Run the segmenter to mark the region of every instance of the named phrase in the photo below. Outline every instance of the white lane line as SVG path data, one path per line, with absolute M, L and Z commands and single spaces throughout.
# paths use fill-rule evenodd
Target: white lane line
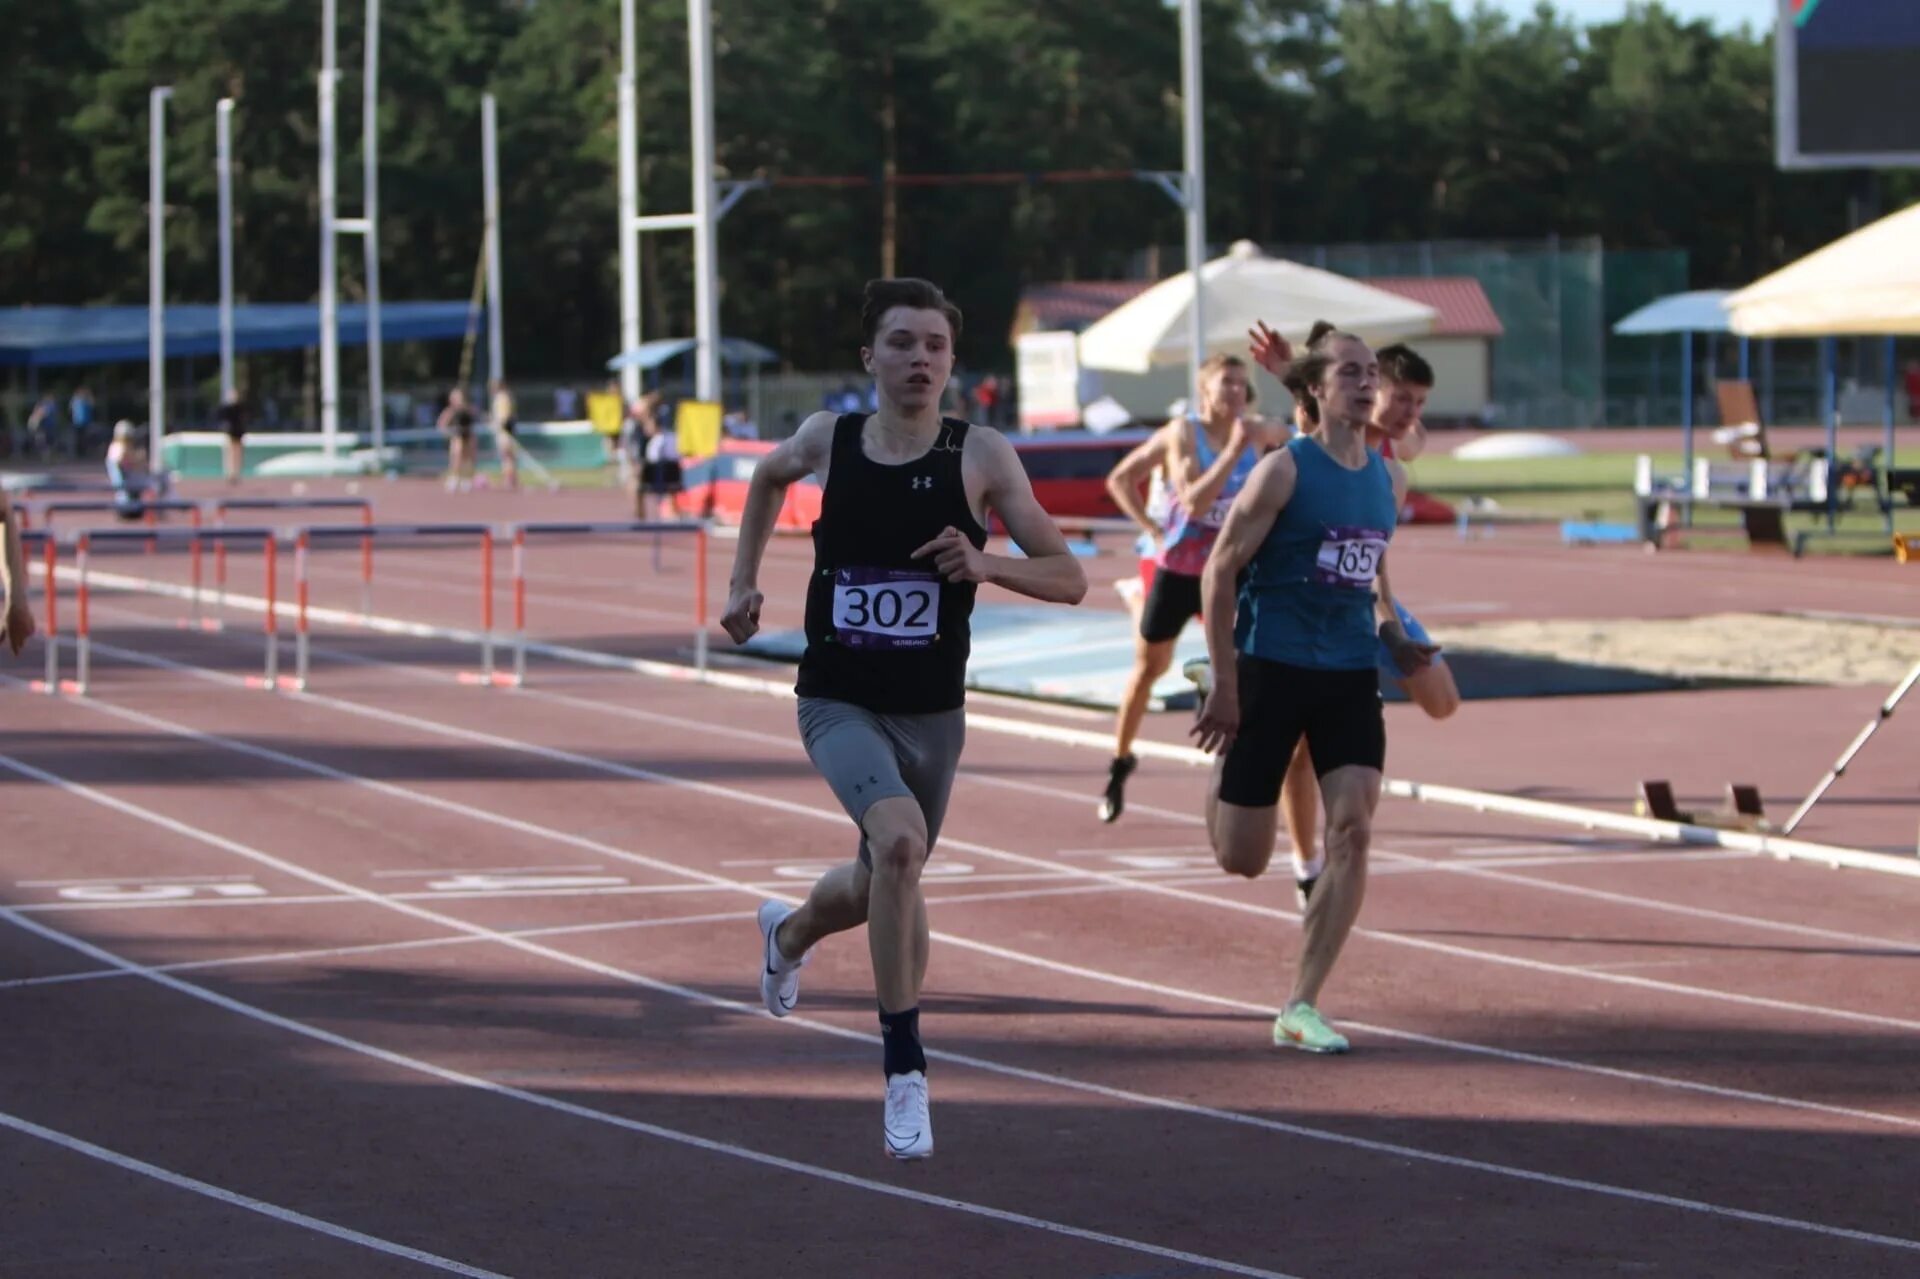
M 1920 948 L 1920 939 L 1893 939 L 1687 905 L 1652 894 L 1622 894 L 1591 887 L 1506 873 L 1505 869 L 1459 864 L 1449 859 L 1426 858 L 1394 850 L 1401 846 L 1432 843 L 1451 844 L 1444 836 L 1398 836 L 1390 841 L 1393 847 L 1376 847 L 1373 853 L 1384 859 L 1430 867 L 1543 892 L 1582 897 L 1650 911 L 1707 919 L 1826 940 L 1895 948 Z M 513 695 L 661 726 L 765 744 L 787 753 L 803 753 L 795 738 L 627 706 L 614 702 L 589 700 L 543 690 L 521 688 Z M 1072 805 L 1086 805 L 1088 794 L 963 768 L 957 778 L 975 785 L 1044 797 Z M 1129 811 L 1204 829 L 1201 814 L 1129 801 Z M 1685 855 L 1678 851 L 1653 850 L 1642 855 L 1657 862 Z M 1760 857 L 1740 850 L 1717 850 L 1731 859 Z
M 310 949 L 157 964 L 142 966 L 156 972 L 189 972 L 400 951 L 410 951 L 492 942 L 492 937 L 460 935 L 341 947 Z M 688 924 L 707 924 L 753 920 L 754 912 L 748 911 L 499 930 L 503 935 L 530 938 L 582 935 Z M 1087 896 L 1118 891 L 1114 885 L 1081 883 L 1057 888 L 1003 890 L 973 893 L 945 893 L 934 899 L 945 905 L 1018 901 L 1069 896 Z M 113 979 L 139 975 L 129 970 L 106 968 L 0 980 L 0 991 Z M 331 896 L 312 899 L 327 902 L 358 901 L 354 898 Z M 699 885 L 689 886 L 704 892 L 720 892 L 719 888 Z
M 1289 1135 L 1363 1151 L 1715 1217 L 1920 1253 L 1920 1241 L 1874 1233 L 1425 1150 L 1094 1083 L 1070 1076 L 1032 1070 L 966 1054 L 933 1049 L 929 1057 L 995 1074 L 1120 1102 Z M 0 754 L 0 765 L 90 802 L 318 883 L 348 889 L 376 904 L 462 932 L 628 984 L 756 1018 L 768 1016 L 762 1008 L 649 977 L 401 903 L 395 903 L 257 849 L 148 810 Z M 0 918 L 103 962 L 135 970 L 137 975 L 221 1007 L 384 1060 L 593 1118 L 603 1113 L 439 1067 L 274 1014 L 142 966 L 1 907 Z M 869 1188 L 898 1189 L 629 1119 L 621 1125 L 713 1151 Z M 1228 1263 L 1028 1217 L 1018 1223 L 1240 1273 L 1263 1273 Z M 878 1036 L 799 1016 L 789 1016 L 785 1024 L 851 1041 L 877 1045 Z M 960 1200 L 943 1205 L 1004 1218 L 1017 1215 Z
M 264 908 L 352 903 L 356 898 L 336 894 L 270 895 L 240 899 L 186 898 L 172 900 L 68 901 L 14 904 L 14 908 L 28 914 L 86 914 L 102 912 Z M 595 898 L 708 893 L 721 890 L 710 884 L 676 884 L 610 886 L 606 887 L 445 890 L 386 894 L 395 901 L 523 900 L 545 898 Z M 1067 880 L 1081 881 L 1081 877 L 1051 872 L 983 874 L 950 872 L 922 880 L 931 900 L 950 900 L 941 890 L 948 886 L 1011 883 L 1051 883 Z M 727 890 L 751 889 L 764 895 L 787 891 L 804 881 L 809 882 L 836 863 L 821 861 L 793 867 L 808 873 L 761 881 L 728 881 Z M 1181 882 L 1180 867 L 1116 872 L 1121 878 Z M 448 879 L 457 879 L 464 871 L 446 871 Z M 1220 877 L 1209 874 L 1203 882 L 1211 882 Z
M 605 867 L 600 864 L 578 865 L 458 868 L 457 873 L 467 875 L 517 875 L 534 874 L 545 875 L 602 871 Z M 454 872 L 445 867 L 436 868 L 375 870 L 370 873 L 370 878 L 440 878 Z
M 143 884 L 206 884 L 250 881 L 251 877 L 242 875 L 198 875 L 165 877 L 142 874 L 136 874 L 123 877 L 110 878 L 26 880 L 16 881 L 16 887 L 76 887 L 121 885 L 135 882 Z
M 1213 1270 L 1261 1279 L 1297 1279 L 1289 1275 L 955 1198 L 925 1193 L 594 1109 L 447 1068 L 276 1014 L 136 963 L 0 906 L 0 918 L 44 939 L 226 1011 L 405 1069 L 501 1096 L 707 1152 L 890 1197 Z M 565 964 L 666 993 L 682 993 L 679 988 L 443 916 L 395 904 L 394 909 Z M 26 774 L 83 798 L 183 832 L 195 829 L 149 813 L 65 779 L 33 769 Z M 321 883 L 331 878 L 206 832 L 197 832 L 204 841 L 254 859 L 274 862 Z M 701 996 L 702 1001 L 751 1015 L 767 1016 L 764 1011 L 741 1003 Z M 855 1039 L 877 1042 L 877 1037 L 816 1024 L 813 1028 Z M 14 769 L 32 768 L 0 757 L 0 762 Z M 1835 1234 L 1839 1228 L 1818 1226 L 1817 1233 Z M 1899 1244 L 1920 1251 L 1920 1241 Z M 379 904 L 380 895 L 366 892 L 367 899 Z M 1025 1071 L 1041 1082 L 1048 1077 Z M 1863 1243 L 1878 1237 L 1860 1234 Z
M 291 696 L 353 715 L 637 780 L 688 790 L 719 798 L 845 825 L 845 814 L 729 787 L 611 761 L 308 692 Z M 1680 996 L 1907 1031 L 1920 1031 L 1920 1020 L 1883 1015 L 1618 974 L 1590 973 L 1575 967 L 1453 944 L 1401 933 L 1356 927 L 1351 935 L 1417 950 L 1559 976 L 1570 976 Z M 1133 884 L 1139 891 L 1272 919 L 1298 921 L 1298 912 L 1212 896 L 1090 868 L 1073 866 L 951 837 L 942 832 L 940 847 L 1043 870 Z M 165 661 L 122 650 L 130 660 Z M 231 678 L 208 671 L 222 681 Z
M 459 804 L 248 743 L 209 734 L 133 710 L 90 699 L 81 704 L 98 713 L 127 720 L 318 775 L 579 849 L 709 884 L 755 892 L 736 881 L 521 820 Z M 1839 1106 L 1449 1038 L 1349 1019 L 1345 1024 L 1385 1038 L 1491 1058 L 1773 1106 L 1918 1128 L 1920 1119 Z M 516 743 L 516 748 L 585 762 L 585 766 L 768 807 L 844 827 L 845 817 L 840 811 L 822 809 L 531 746 Z M 1056 971 L 1173 994 L 1177 988 L 1139 983 L 945 933 L 937 933 L 941 942 Z M 1295 912 L 1261 907 L 1196 891 L 1174 894 L 1184 899 L 1266 917 L 1297 920 Z M 1515 959 L 1512 965 L 1627 984 L 1650 984 L 1649 979 L 1583 972 L 1579 969 Z M 124 651 L 129 660 L 162 664 L 216 683 L 231 684 L 232 678 L 200 668 Z M 353 703 L 302 693 L 300 698 L 349 713 L 387 719 L 395 717 Z M 436 734 L 468 740 L 491 740 L 488 735 L 400 716 Z M 1194 992 L 1177 992 L 1201 1002 L 1256 1008 L 1269 1017 L 1277 1010 Z M 1036 859 L 942 838 L 942 843 L 1023 862 Z M 1077 872 L 1094 881 L 1149 889 L 1158 887 L 1096 872 Z M 1506 956 L 1459 947 L 1445 947 L 1467 955 L 1507 963 Z
M 1383 858 L 1426 865 L 1434 869 L 1555 894 L 1575 896 L 1656 912 L 1704 919 L 1825 940 L 1903 949 L 1920 948 L 1920 939 L 1883 937 L 1699 907 L 1667 900 L 1655 894 L 1623 894 L 1582 885 L 1510 874 L 1501 870 L 1475 865 L 1462 866 L 1449 859 L 1424 858 L 1379 846 L 1371 851 Z M 1084 803 L 1084 795 L 1044 785 L 962 772 L 961 777 L 976 784 L 1046 797 L 1069 803 Z M 1204 818 L 1196 813 L 1128 801 L 1128 811 L 1204 828 Z M 1738 858 L 1760 859 L 1760 855 L 1722 849 Z M 1391 841 L 1396 845 L 1410 842 L 1402 837 Z
M 482 1279 L 508 1279 L 504 1275 L 393 1242 L 193 1178 L 0 1111 L 0 1126 L 132 1173 L 296 1227 L 445 1272 Z

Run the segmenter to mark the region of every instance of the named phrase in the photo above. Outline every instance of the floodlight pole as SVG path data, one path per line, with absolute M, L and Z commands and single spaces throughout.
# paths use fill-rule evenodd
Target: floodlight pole
M 630 352 L 641 344 L 639 254 L 637 147 L 637 108 L 634 0 L 621 0 L 621 68 L 618 80 L 618 236 L 621 288 L 621 350 Z M 640 393 L 641 369 L 631 365 L 620 370 L 623 407 Z
M 231 124 L 234 100 L 222 97 L 216 106 L 216 167 L 218 214 L 220 383 L 223 401 L 235 388 L 234 362 L 232 159 Z
M 711 403 L 720 397 L 722 384 L 719 341 L 717 257 L 714 176 L 715 158 L 710 0 L 687 0 L 692 161 L 692 197 L 695 279 L 696 398 Z
M 622 72 L 620 82 L 620 234 L 622 285 L 622 349 L 629 352 L 640 345 L 639 233 L 682 229 L 693 233 L 695 262 L 695 396 L 702 400 L 716 400 L 722 390 L 718 299 L 717 225 L 741 195 L 763 183 L 731 183 L 722 197 L 716 182 L 712 86 L 712 51 L 709 0 L 687 0 L 692 167 L 692 212 L 644 216 L 638 214 L 637 171 L 635 164 L 637 94 L 633 53 L 632 0 L 622 0 Z M 629 399 L 639 392 L 640 369 L 630 364 L 621 370 L 623 394 Z
M 374 449 L 384 449 L 384 392 L 379 243 L 377 231 L 378 205 L 378 120 L 377 107 L 380 0 L 366 0 L 363 88 L 363 244 L 366 291 L 366 320 L 369 421 Z
M 497 141 L 497 106 L 495 96 L 489 93 L 482 96 L 483 190 L 487 290 L 489 379 L 504 380 L 502 323 L 501 237 L 500 232 Z
M 1180 24 L 1182 55 L 1183 149 L 1185 171 L 1183 184 L 1186 256 L 1193 283 L 1189 319 L 1190 404 L 1197 413 L 1200 402 L 1199 369 L 1205 358 L 1205 325 L 1202 271 L 1205 255 L 1205 172 L 1201 40 L 1199 0 L 1180 0 Z
M 157 473 L 163 466 L 162 450 L 165 426 L 164 239 L 165 205 L 165 165 L 164 142 L 165 103 L 174 90 L 169 86 L 154 86 L 150 91 L 149 244 L 150 268 L 149 327 L 149 467 Z
M 319 152 L 319 232 L 320 420 L 324 454 L 330 464 L 337 453 L 339 377 L 336 240 L 337 235 L 335 149 L 337 71 L 337 0 L 322 0 L 322 64 L 318 82 Z

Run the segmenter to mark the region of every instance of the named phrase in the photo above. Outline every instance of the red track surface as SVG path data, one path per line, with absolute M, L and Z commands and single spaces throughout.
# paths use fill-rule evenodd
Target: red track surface
M 445 1271 L 523 1275 L 1606 1275 L 1919 1274 L 1920 1068 L 1920 882 L 1721 854 L 1640 849 L 1508 820 L 1388 802 L 1366 910 L 1325 1003 L 1356 1041 L 1348 1059 L 1315 1059 L 1268 1048 L 1266 1018 L 1284 991 L 1296 930 L 1285 876 L 1248 884 L 1212 872 L 1197 822 L 1198 772 L 1149 764 L 1116 827 L 1091 817 L 1104 761 L 1094 752 L 975 731 L 928 884 L 937 941 L 925 1002 L 939 1151 L 928 1165 L 894 1166 L 878 1149 L 879 1073 L 864 942 L 836 937 L 804 973 L 800 1014 L 778 1024 L 757 1011 L 755 902 L 804 892 L 814 869 L 849 854 L 852 830 L 797 748 L 789 702 L 650 679 L 544 668 L 526 692 L 476 691 L 450 679 L 472 654 L 445 644 L 326 633 L 309 696 L 247 691 L 258 632 L 183 633 L 176 601 L 112 594 L 96 600 L 100 649 L 90 701 L 0 689 L 0 800 L 9 819 L 0 864 L 0 1141 L 8 1235 L 0 1274 L 391 1275 Z M 1784 690 L 1476 704 L 1445 726 L 1390 709 L 1395 773 L 1617 806 L 1649 762 L 1702 791 L 1756 767 L 1756 733 L 1772 733 L 1795 787 L 1809 785 L 1878 700 L 1874 690 Z M 1858 612 L 1916 611 L 1892 566 L 1751 569 L 1735 556 L 1615 557 L 1412 539 L 1422 597 L 1498 602 L 1532 615 L 1715 594 Z M 687 612 L 685 560 L 636 576 L 632 547 L 574 548 L 544 636 L 615 635 L 622 606 Z M 1890 847 L 1915 802 L 1896 719 L 1809 837 Z M 461 557 L 409 550 L 381 558 L 381 573 L 449 587 L 381 585 L 381 610 L 470 625 Z M 408 487 L 376 492 L 382 519 L 505 517 L 539 505 L 608 517 L 610 496 L 451 499 Z M 765 576 L 777 587 L 805 549 L 781 543 Z

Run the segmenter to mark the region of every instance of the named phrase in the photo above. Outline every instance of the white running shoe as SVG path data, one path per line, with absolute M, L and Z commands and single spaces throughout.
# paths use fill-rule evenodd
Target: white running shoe
M 763 939 L 763 953 L 760 987 L 765 1007 L 776 1018 L 788 1016 L 797 1002 L 799 970 L 807 963 L 809 956 L 803 955 L 799 961 L 786 960 L 779 952 L 775 940 L 779 926 L 795 909 L 783 903 L 769 900 L 758 909 L 757 920 Z
M 894 1159 L 907 1160 L 928 1158 L 933 1152 L 927 1081 L 921 1071 L 888 1077 L 884 1119 L 885 1152 Z

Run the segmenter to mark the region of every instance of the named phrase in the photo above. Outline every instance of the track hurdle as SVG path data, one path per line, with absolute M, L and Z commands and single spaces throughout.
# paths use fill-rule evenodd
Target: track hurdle
M 42 553 L 43 576 L 43 615 L 38 620 L 37 629 L 42 638 L 45 651 L 44 679 L 31 681 L 29 687 L 34 691 L 53 695 L 65 691 L 77 691 L 77 686 L 71 682 L 63 686 L 59 678 L 58 581 L 58 545 L 53 535 L 44 530 L 31 530 L 22 528 L 19 534 L 24 563 L 29 552 L 37 549 Z M 30 590 L 28 582 L 15 583 L 15 589 Z
M 273 687 L 277 664 L 277 615 L 274 605 L 275 583 L 275 533 L 266 528 L 224 528 L 210 529 L 197 527 L 187 530 L 98 529 L 82 530 L 75 535 L 76 605 L 76 678 L 72 689 L 83 696 L 89 692 L 91 667 L 90 614 L 90 560 L 93 543 L 153 539 L 164 544 L 185 544 L 196 551 L 203 541 L 258 541 L 264 551 L 267 607 L 265 617 L 267 687 Z M 48 550 L 48 579 L 51 584 L 53 573 L 53 548 L 50 539 Z M 49 662 L 50 682 L 57 669 L 50 642 Z M 249 678 L 250 686 L 260 686 L 260 681 Z
M 230 498 L 215 500 L 211 504 L 216 524 L 224 526 L 229 511 L 295 511 L 358 510 L 361 528 L 372 526 L 374 518 L 371 500 L 359 497 L 321 497 L 317 498 Z M 361 614 L 364 619 L 372 613 L 373 539 L 369 536 L 361 539 Z M 224 545 L 216 545 L 215 552 L 216 605 L 224 607 L 226 578 Z M 196 557 L 194 568 L 196 623 L 198 616 L 199 565 Z
M 85 499 L 36 502 L 32 508 L 37 512 L 41 528 L 50 533 L 54 531 L 55 516 L 60 513 L 119 514 L 123 508 L 120 503 L 110 500 Z M 158 512 L 187 512 L 192 527 L 199 528 L 203 522 L 199 503 L 182 499 L 156 499 L 140 501 L 145 525 L 150 529 L 157 527 Z M 156 543 L 149 539 L 145 547 L 150 554 L 156 549 Z
M 692 534 L 695 542 L 695 604 L 693 609 L 695 669 L 703 674 L 707 671 L 708 551 L 708 528 L 703 521 L 632 521 L 624 522 L 529 522 L 512 525 L 513 669 L 510 678 L 485 681 L 519 687 L 525 684 L 527 641 L 527 540 L 536 536 L 653 534 L 655 563 L 658 568 L 659 539 L 662 534 Z
M 294 535 L 296 624 L 295 629 L 296 674 L 289 683 L 296 690 L 306 689 L 310 670 L 309 609 L 309 557 L 315 541 L 358 539 L 362 544 L 363 573 L 370 571 L 372 543 L 377 540 L 431 537 L 475 537 L 480 552 L 482 669 L 478 676 L 461 675 L 462 682 L 493 683 L 495 646 L 493 592 L 494 528 L 487 524 L 364 524 L 359 525 L 313 526 L 298 529 Z M 269 613 L 273 609 L 269 587 Z

